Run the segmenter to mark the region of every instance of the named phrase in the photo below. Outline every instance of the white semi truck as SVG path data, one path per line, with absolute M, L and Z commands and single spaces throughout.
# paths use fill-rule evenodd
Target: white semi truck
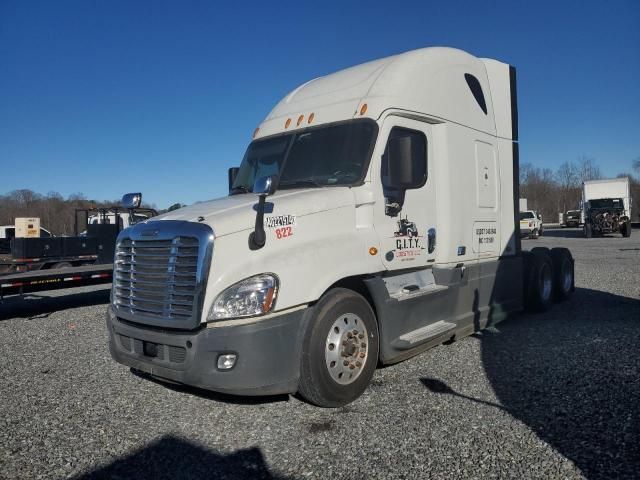
M 583 182 L 582 201 L 582 219 L 584 236 L 590 238 L 595 235 L 600 235 L 612 233 L 620 233 L 624 237 L 631 237 L 631 198 L 629 177 L 587 181 Z
M 255 395 L 297 392 L 315 405 L 333 407 L 351 402 L 365 390 L 378 364 L 396 363 L 435 345 L 470 334 L 526 307 L 540 311 L 573 292 L 573 260 L 568 250 L 538 248 L 525 254 L 520 245 L 516 81 L 514 67 L 494 60 L 477 58 L 463 51 L 447 48 L 425 48 L 366 63 L 302 84 L 280 101 L 256 130 L 240 166 L 229 170 L 229 196 L 170 212 L 122 231 L 117 242 L 111 303 L 107 315 L 110 351 L 116 361 L 162 379 L 233 394 Z

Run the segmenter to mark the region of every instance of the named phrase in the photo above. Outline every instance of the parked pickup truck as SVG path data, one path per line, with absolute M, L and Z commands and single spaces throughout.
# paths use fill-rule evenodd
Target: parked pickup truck
M 327 407 L 343 406 L 363 394 L 378 365 L 398 362 L 439 344 L 468 335 L 523 309 L 544 310 L 573 292 L 573 260 L 569 250 L 537 248 L 523 253 L 520 242 L 516 86 L 515 68 L 495 60 L 477 58 L 458 49 L 426 48 L 366 63 L 305 83 L 283 98 L 258 127 L 239 167 L 229 169 L 229 196 L 172 211 L 122 231 L 117 240 L 111 301 L 107 314 L 110 353 L 117 362 L 160 379 L 233 394 L 256 395 L 297 392 L 311 403 Z
M 532 210 L 528 210 L 520 213 L 520 231 L 522 236 L 527 236 L 532 239 L 536 239 L 543 234 L 544 231 L 541 216 Z
M 561 223 L 561 227 L 565 227 L 569 228 L 573 227 L 575 228 L 580 226 L 581 222 L 581 218 L 582 210 L 568 210 L 564 216 L 563 221 Z

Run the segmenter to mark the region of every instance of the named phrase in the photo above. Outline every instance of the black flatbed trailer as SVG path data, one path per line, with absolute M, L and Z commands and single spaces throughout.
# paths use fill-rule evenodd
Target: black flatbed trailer
M 7 295 L 11 295 L 29 293 L 46 290 L 50 290 L 62 288 L 109 283 L 112 281 L 113 267 L 112 263 L 108 264 L 96 264 L 77 267 L 44 270 L 38 271 L 31 271 L 0 276 L 0 301 Z

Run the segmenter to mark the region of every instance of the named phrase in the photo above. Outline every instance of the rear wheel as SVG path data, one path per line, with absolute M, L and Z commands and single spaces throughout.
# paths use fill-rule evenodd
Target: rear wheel
M 622 224 L 621 228 L 621 232 L 623 236 L 623 237 L 628 238 L 631 236 L 631 224 L 629 220 L 627 220 Z
M 547 248 L 535 248 L 526 256 L 525 267 L 525 306 L 528 310 L 540 312 L 549 309 L 552 303 L 553 295 L 553 279 L 554 273 L 552 260 Z
M 337 407 L 345 405 L 357 399 L 365 390 L 374 374 L 378 358 L 378 330 L 375 316 L 368 302 L 360 295 L 348 289 L 336 288 L 326 293 L 314 307 L 315 311 L 307 330 L 303 345 L 299 393 L 308 401 L 321 407 Z
M 574 274 L 574 262 L 571 254 L 569 250 L 565 248 L 553 248 L 550 252 L 553 264 L 553 287 L 555 300 L 560 301 L 567 300 L 574 290 L 575 279 Z
M 590 223 L 585 223 L 583 230 L 583 231 L 585 238 L 592 238 L 593 236 L 593 232 L 592 227 Z
M 53 264 L 51 267 L 51 269 L 56 269 L 71 268 L 72 266 L 72 264 L 68 262 L 60 262 Z

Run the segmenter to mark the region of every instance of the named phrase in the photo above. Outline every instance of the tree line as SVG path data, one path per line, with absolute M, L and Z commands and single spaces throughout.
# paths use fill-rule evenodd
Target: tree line
M 581 186 L 583 181 L 605 178 L 594 159 L 584 156 L 573 162 L 564 162 L 554 171 L 548 168 L 540 168 L 528 163 L 520 165 L 520 198 L 527 198 L 528 208 L 542 214 L 545 222 L 557 222 L 559 213 L 574 209 L 578 209 L 581 197 Z M 50 230 L 55 235 L 74 235 L 76 209 L 90 209 L 119 205 L 120 201 L 103 201 L 89 200 L 81 193 L 72 194 L 66 198 L 56 192 L 50 192 L 44 195 L 22 188 L 0 196 L 0 225 L 13 225 L 16 217 L 39 217 L 43 228 Z M 640 157 L 632 162 L 632 170 L 636 173 L 619 173 L 618 177 L 629 176 L 631 183 L 631 195 L 634 208 L 632 221 L 640 221 Z M 166 210 L 159 210 L 159 214 L 186 206 L 176 202 Z M 151 208 L 156 206 L 145 205 Z
M 75 226 L 76 210 L 102 208 L 120 205 L 120 200 L 108 201 L 100 201 L 87 199 L 81 192 L 70 195 L 65 199 L 62 195 L 56 192 L 50 192 L 44 195 L 32 191 L 28 189 L 19 189 L 0 196 L 0 225 L 13 225 L 16 217 L 38 217 L 41 221 L 41 226 L 57 236 L 68 235 L 74 235 Z M 84 230 L 85 217 L 79 213 L 78 218 L 80 231 Z
M 528 163 L 520 165 L 520 198 L 527 198 L 527 207 L 542 214 L 543 221 L 551 223 L 557 222 L 559 213 L 580 208 L 580 204 L 582 193 L 582 182 L 590 180 L 596 180 L 606 178 L 595 160 L 582 155 L 577 161 L 564 162 L 554 171 L 548 168 L 540 168 Z M 640 157 L 632 162 L 632 169 L 636 174 L 629 172 L 621 172 L 615 177 L 629 177 L 630 185 L 632 201 L 632 221 L 639 221 L 640 195 Z

